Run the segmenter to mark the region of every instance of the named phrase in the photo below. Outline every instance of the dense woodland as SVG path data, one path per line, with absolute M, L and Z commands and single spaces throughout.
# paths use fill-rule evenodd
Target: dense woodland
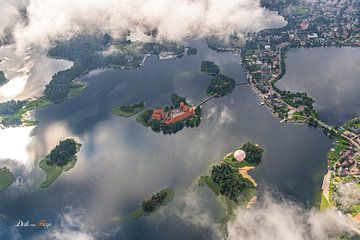
M 244 144 L 243 145 L 241 148 L 246 154 L 245 162 L 246 161 L 250 163 L 260 163 L 261 160 L 263 155 L 264 150 L 258 146 L 249 142 L 248 142 Z
M 207 92 L 208 96 L 212 96 L 215 95 L 218 97 L 224 96 L 230 94 L 235 88 L 235 80 L 232 78 L 222 74 L 219 74 L 213 78 L 207 87 Z
M 62 141 L 50 152 L 49 159 L 50 163 L 55 164 L 58 166 L 64 166 L 74 159 L 73 158 L 77 152 L 78 150 L 76 141 L 73 139 L 67 139 L 63 141 Z
M 220 73 L 220 69 L 218 65 L 217 66 L 214 62 L 210 61 L 202 61 L 200 70 L 202 71 L 200 72 L 204 72 L 214 76 Z
M 105 34 L 100 36 L 78 36 L 66 42 L 59 43 L 59 44 L 48 52 L 51 57 L 70 60 L 74 63 L 70 69 L 56 73 L 53 77 L 51 82 L 46 86 L 45 93 L 46 98 L 54 102 L 59 102 L 65 100 L 71 89 L 77 87 L 72 81 L 91 71 L 99 68 L 114 67 L 118 67 L 133 68 L 140 67 L 145 54 L 148 53 L 158 54 L 162 51 L 174 51 L 179 57 L 186 54 L 196 54 L 196 49 L 192 48 L 187 48 L 173 44 L 145 43 L 147 44 L 132 43 L 124 38 L 121 40 L 113 40 L 110 35 Z M 118 49 L 109 55 L 107 51 L 110 46 L 114 46 Z M 135 55 L 133 49 L 138 49 Z
M 11 100 L 6 102 L 0 103 L 0 115 L 11 115 L 15 114 L 19 111 L 25 106 L 26 102 L 27 101 L 21 101 Z
M 214 166 L 212 169 L 211 178 L 215 183 L 219 185 L 220 189 L 220 194 L 223 195 L 236 202 L 241 194 L 243 189 L 247 187 L 247 183 L 239 174 L 239 172 L 237 168 L 233 168 L 227 164 L 226 163 L 222 163 L 222 164 Z

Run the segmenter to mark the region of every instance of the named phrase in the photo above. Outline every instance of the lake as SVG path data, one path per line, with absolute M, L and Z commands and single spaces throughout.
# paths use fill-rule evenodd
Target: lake
M 286 61 L 286 75 L 277 84 L 278 88 L 294 91 L 306 92 L 316 100 L 314 107 L 319 114 L 321 119 L 326 122 L 335 125 L 341 125 L 350 119 L 360 114 L 360 48 L 333 48 L 297 49 L 293 49 L 289 51 Z
M 161 61 L 155 56 L 149 57 L 142 68 L 131 70 L 97 70 L 81 79 L 91 84 L 82 94 L 62 103 L 38 110 L 35 114 L 40 123 L 32 132 L 34 140 L 31 151 L 38 163 L 60 140 L 73 136 L 83 143 L 75 168 L 59 177 L 49 188 L 40 190 L 38 186 L 45 177 L 44 173 L 36 167 L 20 179 L 26 184 L 15 184 L 1 194 L 0 203 L 0 229 L 7 229 L 20 219 L 34 221 L 45 219 L 61 229 L 67 226 L 69 218 L 80 225 L 73 230 L 89 231 L 105 239 L 115 237 L 119 239 L 208 239 L 214 236 L 212 225 L 222 213 L 219 203 L 208 189 L 196 186 L 196 178 L 207 172 L 207 167 L 248 140 L 260 144 L 265 150 L 263 162 L 250 173 L 259 184 L 259 188 L 278 192 L 307 207 L 311 206 L 316 193 L 320 190 L 322 178 L 326 171 L 326 155 L 331 146 L 331 140 L 325 136 L 321 129 L 310 128 L 305 125 L 282 124 L 265 108 L 260 106 L 258 98 L 247 85 L 238 86 L 233 93 L 225 97 L 211 100 L 203 106 L 203 117 L 199 128 L 183 130 L 174 135 L 164 135 L 138 124 L 133 118 L 127 119 L 111 115 L 111 109 L 114 105 L 132 103 L 144 100 L 147 108 L 168 105 L 172 91 L 187 98 L 193 105 L 206 97 L 206 86 L 211 78 L 199 71 L 202 60 L 214 60 L 224 72 L 237 80 L 245 80 L 239 55 L 231 53 L 217 53 L 206 48 L 202 43 L 198 43 L 198 55 L 174 60 Z M 176 191 L 175 200 L 155 214 L 135 221 L 128 218 L 129 213 L 136 209 L 140 201 L 164 187 L 172 187 Z M 46 230 L 11 227 L 14 231 L 24 237 L 46 234 Z M 9 237 L 13 232 L 0 230 L 1 239 Z M 289 53 L 288 72 L 291 76 L 292 51 Z

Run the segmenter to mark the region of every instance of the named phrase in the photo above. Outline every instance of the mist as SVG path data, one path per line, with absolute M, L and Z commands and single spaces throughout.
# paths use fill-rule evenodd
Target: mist
M 37 45 L 45 47 L 53 40 L 65 40 L 79 33 L 101 31 L 108 32 L 116 36 L 129 29 L 133 32 L 146 32 L 150 30 L 158 30 L 158 40 L 181 41 L 187 38 L 203 37 L 210 34 L 223 36 L 233 33 L 243 33 L 249 31 L 257 31 L 261 29 L 278 25 L 284 22 L 282 17 L 261 7 L 260 1 L 244 0 L 231 0 L 227 1 L 207 0 L 123 0 L 119 1 L 105 0 L 92 0 L 88 1 L 76 0 L 53 1 L 49 0 L 31 0 L 27 1 L 13 0 L 6 0 L 0 7 L 0 11 L 12 16 L 11 20 L 3 21 L 0 26 L 0 38 L 4 37 L 5 30 L 11 31 L 18 49 L 23 50 L 30 46 Z

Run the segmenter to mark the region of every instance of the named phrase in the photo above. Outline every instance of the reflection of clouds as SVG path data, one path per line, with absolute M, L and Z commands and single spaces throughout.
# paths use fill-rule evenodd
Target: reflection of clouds
M 229 107 L 225 106 L 224 105 L 220 113 L 219 122 L 220 125 L 234 123 L 232 122 L 236 122 L 236 120 L 232 111 Z
M 213 134 L 217 132 L 223 127 L 232 123 L 235 123 L 236 121 L 235 113 L 228 106 L 224 105 L 220 106 L 213 106 L 208 109 L 205 114 L 205 119 L 202 121 L 209 121 L 213 122 L 213 125 L 212 130 Z M 205 122 L 201 123 L 204 124 L 204 123 Z
M 33 239 L 45 240 L 49 239 L 58 240 L 91 240 L 96 239 L 95 236 L 94 223 L 87 217 L 87 213 L 85 210 L 68 207 L 63 212 L 59 217 L 60 221 L 59 224 L 53 226 L 44 234 L 36 237 Z
M 290 51 L 287 60 L 287 72 L 284 78 L 278 84 L 280 88 L 288 90 L 306 92 L 308 93 L 316 100 L 315 107 L 320 113 L 320 117 L 325 117 L 336 124 L 343 122 L 360 112 L 359 96 L 360 88 L 360 67 L 360 49 L 350 48 L 320 48 L 316 49 L 299 49 Z
M 214 223 L 214 217 L 211 212 L 211 208 L 208 208 L 204 202 L 203 196 L 201 196 L 193 186 L 184 193 L 177 193 L 175 201 L 171 206 L 166 206 L 161 209 L 161 213 L 164 215 L 169 214 L 173 214 L 179 218 L 188 225 L 192 225 L 197 227 L 204 228 L 211 230 L 212 235 L 214 239 L 223 239 L 223 237 L 220 228 L 221 228 L 220 224 Z
M 33 164 L 32 159 L 33 161 L 33 156 L 29 150 L 32 140 L 31 133 L 34 127 L 20 127 L 17 128 L 0 129 L 0 144 L 1 148 L 0 155 L 0 159 L 10 159 L 20 163 L 24 165 L 29 168 L 32 168 Z
M 337 234 L 345 230 L 341 225 L 335 212 L 320 212 L 314 209 L 310 210 L 303 209 L 298 205 L 283 199 L 279 200 L 275 199 L 267 193 L 266 193 L 260 204 L 254 205 L 256 206 L 249 210 L 239 209 L 236 212 L 236 218 L 228 223 L 229 240 L 236 240 L 266 240 L 270 239 L 285 240 L 304 240 L 327 239 L 336 239 Z
M 7 45 L 9 46 L 0 48 L 0 62 L 1 60 L 0 70 L 4 71 L 7 77 L 10 81 L 0 88 L 0 100 L 3 101 L 13 99 L 25 99 L 40 96 L 43 91 L 45 86 L 56 72 L 69 68 L 72 64 L 68 61 L 51 59 L 46 56 L 46 52 L 40 51 L 37 49 L 30 49 L 23 53 L 14 54 L 16 51 L 14 45 Z

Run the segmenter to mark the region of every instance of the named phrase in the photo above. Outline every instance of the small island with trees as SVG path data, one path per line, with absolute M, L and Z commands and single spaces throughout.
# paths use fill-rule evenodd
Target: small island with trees
M 9 186 L 13 183 L 13 175 L 11 171 L 8 168 L 4 167 L 2 168 L 0 168 L 0 192 L 3 191 Z
M 130 214 L 131 218 L 135 220 L 143 216 L 147 216 L 159 209 L 160 207 L 165 205 L 171 202 L 174 198 L 175 194 L 172 188 L 166 188 L 154 194 L 149 198 L 142 201 L 141 204 L 138 209 L 134 211 Z
M 145 107 L 145 103 L 142 101 L 138 103 L 136 103 L 131 105 L 131 104 L 116 106 L 112 108 L 112 113 L 115 115 L 122 117 L 128 118 L 133 116 L 143 111 Z
M 234 79 L 225 75 L 220 72 L 220 67 L 213 62 L 211 61 L 203 61 L 201 64 L 200 71 L 208 74 L 213 77 L 212 78 L 206 89 L 207 93 L 208 96 L 221 97 L 229 94 L 233 92 L 235 88 L 236 84 Z
M 213 77 L 207 87 L 207 94 L 208 96 L 212 96 L 221 97 L 229 94 L 233 92 L 235 88 L 235 81 L 234 79 L 223 74 L 217 74 L 214 78 Z
M 200 69 L 202 73 L 203 72 L 204 72 L 209 74 L 215 76 L 220 73 L 220 69 L 219 66 L 214 63 L 215 62 L 209 61 L 202 61 Z
M 170 134 L 175 133 L 181 130 L 185 127 L 199 127 L 201 120 L 201 110 L 200 106 L 192 106 L 187 102 L 185 97 L 179 96 L 177 94 L 173 93 L 171 97 L 172 105 L 164 107 L 161 107 L 154 109 L 147 110 L 137 116 L 136 120 L 143 125 L 147 127 L 151 127 L 152 130 L 156 132 L 162 132 L 165 134 Z
M 201 186 L 207 186 L 221 199 L 225 206 L 226 214 L 224 221 L 226 221 L 233 216 L 233 211 L 237 206 L 250 207 L 256 200 L 256 182 L 248 173 L 248 171 L 257 166 L 261 161 L 263 154 L 263 150 L 259 145 L 248 142 L 244 144 L 237 150 L 233 153 L 227 154 L 221 162 L 214 165 L 210 166 L 210 175 L 202 176 L 198 179 L 198 184 Z M 237 156 L 238 152 L 243 152 L 243 158 L 239 159 Z
M 76 142 L 74 139 L 67 139 L 60 142 L 55 148 L 51 150 L 50 154 L 45 157 L 46 158 L 39 162 L 39 167 L 44 170 L 47 174 L 46 179 L 41 183 L 40 187 L 45 188 L 54 182 L 64 171 L 68 171 L 74 167 L 76 163 L 77 159 L 76 155 L 80 150 L 81 144 Z

